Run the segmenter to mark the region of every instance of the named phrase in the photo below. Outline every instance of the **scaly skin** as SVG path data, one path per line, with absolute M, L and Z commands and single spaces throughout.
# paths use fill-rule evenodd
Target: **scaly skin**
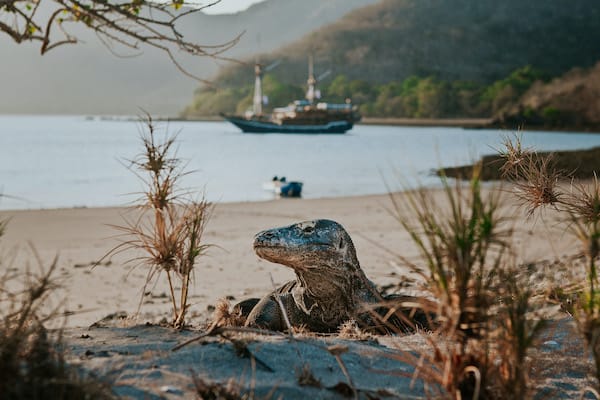
M 282 331 L 287 329 L 283 314 L 277 301 L 278 296 L 292 327 L 303 326 L 314 332 L 332 332 L 337 330 L 341 324 L 351 319 L 356 319 L 362 326 L 373 327 L 374 323 L 364 305 L 376 305 L 383 300 L 372 282 L 368 280 L 360 266 L 351 238 L 341 225 L 331 220 L 316 220 L 297 223 L 289 226 L 262 231 L 255 236 L 254 249 L 258 257 L 292 268 L 296 275 L 296 280 L 289 282 L 263 298 L 253 307 L 245 322 L 246 326 Z

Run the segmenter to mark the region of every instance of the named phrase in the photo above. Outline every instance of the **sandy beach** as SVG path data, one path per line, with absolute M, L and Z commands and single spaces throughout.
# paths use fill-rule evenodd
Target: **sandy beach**
M 0 242 L 9 267 L 22 270 L 24 265 L 35 271 L 39 266 L 35 253 L 46 267 L 58 256 L 58 272 L 64 289 L 56 299 L 61 299 L 68 314 L 65 334 L 71 361 L 97 373 L 112 375 L 119 394 L 128 398 L 194 398 L 194 388 L 190 375 L 191 370 L 210 381 L 225 382 L 232 378 L 264 395 L 278 382 L 278 393 L 285 398 L 316 396 L 320 398 L 345 398 L 334 386 L 345 379 L 335 359 L 325 350 L 327 346 L 341 343 L 337 338 L 310 339 L 298 342 L 283 338 L 251 338 L 250 350 L 270 366 L 266 371 L 237 356 L 231 344 L 208 338 L 201 345 L 191 345 L 176 353 L 169 352 L 173 346 L 197 334 L 211 317 L 211 307 L 220 299 L 227 297 L 233 302 L 250 297 L 261 297 L 275 286 L 293 278 L 291 270 L 259 259 L 252 250 L 253 235 L 264 229 L 317 218 L 333 219 L 344 225 L 355 243 L 359 260 L 368 277 L 378 285 L 398 283 L 407 271 L 398 262 L 397 253 L 416 261 L 417 253 L 409 238 L 389 211 L 393 204 L 388 195 L 313 200 L 295 199 L 249 203 L 216 204 L 204 238 L 214 246 L 198 264 L 190 300 L 191 331 L 178 332 L 171 329 L 144 325 L 171 318 L 166 284 L 161 279 L 157 285 L 144 287 L 147 270 L 145 266 L 127 262 L 138 254 L 120 253 L 105 257 L 120 242 L 112 225 L 120 225 L 128 210 L 120 208 L 2 211 L 0 219 L 9 219 L 6 233 Z M 395 358 L 391 348 L 413 349 L 424 346 L 423 337 L 411 335 L 391 344 L 381 337 L 373 342 L 340 341 L 350 350 L 344 357 L 361 393 L 375 393 L 384 387 L 392 398 L 423 398 L 422 384 L 412 385 L 409 366 Z M 551 330 L 543 342 L 550 345 L 536 350 L 549 365 L 555 365 L 559 372 L 539 368 L 537 377 L 544 389 L 569 394 L 577 393 L 588 384 L 589 365 L 581 358 L 584 351 L 581 340 L 571 340 L 574 325 L 568 321 Z M 519 260 L 555 261 L 574 255 L 578 248 L 567 234 L 556 228 L 555 217 L 549 212 L 542 217 L 528 221 L 507 192 L 507 205 L 503 211 L 506 216 L 513 216 L 514 246 Z M 324 386 L 320 389 L 298 385 L 298 371 L 310 364 Z M 124 310 L 128 317 L 107 329 L 87 327 L 107 316 Z M 405 371 L 399 375 L 380 374 L 376 370 Z M 577 374 L 566 377 L 559 373 L 574 369 Z M 430 190 L 430 196 L 444 196 L 440 191 Z M 555 351 L 561 351 L 561 360 L 556 364 Z M 396 194 L 396 199 L 402 204 L 405 194 Z
M 368 277 L 379 285 L 397 283 L 401 275 L 406 272 L 398 263 L 397 254 L 416 260 L 417 253 L 408 236 L 391 214 L 392 203 L 388 195 L 309 200 L 293 199 L 258 202 L 217 204 L 206 229 L 205 242 L 214 245 L 196 267 L 195 281 L 191 295 L 191 314 L 197 317 L 189 322 L 197 324 L 208 317 L 207 307 L 228 296 L 238 300 L 249 297 L 260 297 L 273 288 L 270 276 L 277 285 L 293 278 L 293 273 L 285 267 L 261 260 L 254 253 L 252 247 L 254 235 L 262 230 L 306 220 L 325 218 L 335 220 L 346 228 L 354 242 L 359 260 Z M 140 256 L 132 251 L 106 256 L 120 243 L 119 232 L 110 225 L 121 225 L 129 210 L 121 208 L 81 208 L 77 209 L 10 211 L 0 212 L 0 219 L 9 219 L 5 236 L 1 239 L 2 249 L 14 267 L 28 265 L 33 271 L 40 266 L 34 255 L 34 249 L 46 267 L 58 256 L 58 268 L 64 289 L 65 310 L 72 312 L 67 321 L 68 326 L 87 326 L 112 312 L 124 311 L 131 315 L 135 314 L 142 299 L 138 322 L 152 321 L 169 316 L 167 287 L 161 279 L 158 285 L 146 287 L 147 296 L 141 296 L 148 269 L 136 261 L 126 262 Z M 550 260 L 576 253 L 571 237 L 555 229 L 551 213 L 543 219 L 526 220 L 511 196 L 507 195 L 508 205 L 504 214 L 515 217 L 515 250 L 525 260 Z M 441 192 L 432 189 L 431 196 L 440 196 Z M 397 198 L 401 201 L 403 195 L 398 193 Z

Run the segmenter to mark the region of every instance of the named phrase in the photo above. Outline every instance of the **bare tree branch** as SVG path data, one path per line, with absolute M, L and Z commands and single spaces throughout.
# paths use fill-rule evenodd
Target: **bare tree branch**
M 0 33 L 5 33 L 18 43 L 29 42 L 40 42 L 40 51 L 42 55 L 59 46 L 78 43 L 80 39 L 67 28 L 84 25 L 88 29 L 96 33 L 97 37 L 113 54 L 117 54 L 114 44 L 130 50 L 140 51 L 144 47 L 150 47 L 165 52 L 179 70 L 186 75 L 200 81 L 204 81 L 185 68 L 175 54 L 175 50 L 194 56 L 206 56 L 222 61 L 237 61 L 221 55 L 238 43 L 243 32 L 226 42 L 218 45 L 205 45 L 186 40 L 179 30 L 179 23 L 181 19 L 220 2 L 216 0 L 206 4 L 195 4 L 182 0 L 170 0 L 164 3 L 142 0 L 0 0 Z M 44 8 L 40 7 L 43 1 Z

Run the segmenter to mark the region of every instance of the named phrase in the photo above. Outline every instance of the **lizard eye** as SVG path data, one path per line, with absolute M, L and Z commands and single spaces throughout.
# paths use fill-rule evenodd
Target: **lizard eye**
M 306 226 L 308 227 L 303 228 L 303 230 L 302 230 L 304 234 L 312 234 L 314 231 L 314 227 L 310 226 Z
M 342 238 L 341 237 L 338 245 L 338 248 L 342 248 L 344 244 L 344 239 Z

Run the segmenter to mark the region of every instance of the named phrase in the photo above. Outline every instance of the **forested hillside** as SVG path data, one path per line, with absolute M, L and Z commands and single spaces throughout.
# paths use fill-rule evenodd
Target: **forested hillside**
M 350 95 L 365 115 L 423 117 L 470 116 L 488 116 L 498 112 L 514 102 L 538 79 L 546 80 L 564 73 L 574 67 L 589 67 L 600 59 L 600 3 L 595 0 L 576 0 L 568 2 L 561 0 L 505 0 L 501 2 L 493 0 L 384 0 L 377 4 L 353 11 L 342 19 L 308 35 L 301 40 L 278 51 L 260 56 L 261 62 L 266 65 L 281 59 L 281 64 L 267 74 L 265 91 L 272 100 L 281 98 L 284 103 L 301 89 L 306 77 L 308 54 L 314 55 L 317 74 L 331 69 L 332 74 L 320 83 L 321 91 L 333 101 Z M 214 88 L 198 88 L 194 101 L 183 114 L 189 116 L 206 115 L 221 111 L 244 110 L 249 104 L 254 72 L 248 67 L 235 66 L 222 70 L 216 79 Z M 282 104 L 271 100 L 271 105 Z
M 600 62 L 590 69 L 575 68 L 562 76 L 547 83 L 537 82 L 514 104 L 497 114 L 495 124 L 512 129 L 517 126 L 552 128 L 564 128 L 582 130 L 600 130 Z

